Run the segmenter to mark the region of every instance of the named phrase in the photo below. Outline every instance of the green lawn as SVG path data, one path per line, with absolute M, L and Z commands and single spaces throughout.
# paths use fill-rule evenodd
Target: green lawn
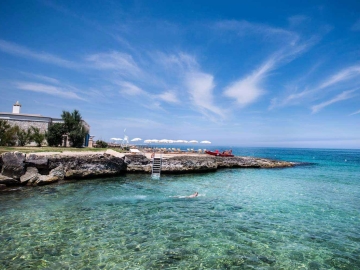
M 12 147 L 0 146 L 0 154 L 7 152 L 11 152 L 18 151 L 24 153 L 45 152 L 57 152 L 72 151 L 76 152 L 91 151 L 96 152 L 105 151 L 110 148 L 84 148 L 56 147 L 31 147 L 27 146 L 23 147 Z M 119 152 L 124 152 L 124 150 L 117 148 L 111 148 L 113 150 Z

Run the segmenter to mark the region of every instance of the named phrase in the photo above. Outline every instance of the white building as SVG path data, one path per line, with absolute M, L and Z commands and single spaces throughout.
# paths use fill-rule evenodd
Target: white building
M 13 106 L 12 113 L 0 112 L 0 120 L 6 120 L 9 124 L 13 126 L 17 125 L 22 129 L 26 130 L 32 126 L 40 129 L 40 132 L 45 133 L 48 129 L 51 124 L 56 123 L 63 123 L 63 120 L 60 118 L 56 118 L 48 117 L 36 114 L 21 114 L 21 104 L 17 101 Z M 86 128 L 90 133 L 90 126 L 82 119 L 82 123 Z M 85 146 L 88 146 L 89 134 L 87 134 L 85 142 Z M 69 146 L 65 139 L 65 146 Z

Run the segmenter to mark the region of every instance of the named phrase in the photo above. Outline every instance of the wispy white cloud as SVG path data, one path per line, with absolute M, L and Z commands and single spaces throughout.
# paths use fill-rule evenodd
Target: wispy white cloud
M 34 59 L 38 61 L 49 63 L 68 68 L 77 68 L 80 66 L 79 65 L 73 62 L 54 55 L 48 53 L 40 52 L 36 52 L 29 49 L 25 47 L 18 45 L 14 43 L 3 40 L 0 39 L 0 51 L 11 54 L 17 56 Z
M 316 113 L 323 109 L 324 108 L 334 103 L 341 101 L 346 100 L 354 96 L 353 92 L 356 90 L 348 90 L 350 91 L 345 91 L 340 94 L 336 96 L 332 99 L 321 103 L 317 105 L 312 106 L 312 113 Z
M 115 51 L 108 53 L 99 53 L 90 55 L 86 57 L 86 60 L 91 63 L 93 68 L 99 69 L 110 70 L 114 70 L 118 71 L 123 74 L 128 75 L 136 76 L 141 75 L 142 71 L 136 63 L 131 55 Z
M 120 93 L 123 94 L 132 96 L 143 95 L 147 95 L 147 92 L 146 92 L 142 89 L 134 84 L 130 82 L 124 81 L 119 81 L 115 83 L 120 86 Z
M 166 54 L 161 52 L 157 52 L 152 55 L 153 60 L 159 63 L 167 69 L 176 69 L 178 72 L 180 67 L 182 72 L 186 72 L 186 71 L 199 69 L 200 67 L 195 57 L 186 53 L 182 52 L 180 52 L 176 54 Z
M 60 87 L 38 83 L 30 82 L 14 82 L 14 86 L 18 89 L 48 94 L 69 99 L 73 99 L 84 100 L 84 99 L 80 97 L 75 93 L 71 91 L 68 89 Z
M 290 104 L 296 104 L 305 99 L 314 95 L 320 91 L 329 88 L 333 87 L 340 86 L 344 83 L 358 78 L 360 74 L 360 65 L 352 65 L 354 66 L 347 67 L 324 79 L 316 87 L 310 88 L 306 87 L 303 91 L 293 93 L 289 95 L 280 101 L 280 100 L 276 99 L 276 101 L 270 108 L 278 106 L 286 106 Z M 354 80 L 354 84 L 358 81 Z
M 225 20 L 215 23 L 214 29 L 223 31 L 225 30 L 230 31 L 234 31 L 241 36 L 255 34 L 263 36 L 265 38 L 273 37 L 276 38 L 280 38 L 288 41 L 289 42 L 294 44 L 299 38 L 298 34 L 294 32 L 282 28 L 274 27 L 270 26 L 266 24 L 253 23 L 243 20 L 244 21 L 230 20 Z
M 234 98 L 239 105 L 244 106 L 248 105 L 256 101 L 264 92 L 261 86 L 261 84 L 269 71 L 274 68 L 275 62 L 272 58 L 266 62 L 262 66 L 246 77 L 239 80 L 233 83 L 226 88 L 225 87 L 224 95 L 231 98 Z
M 323 81 L 316 90 L 325 89 L 323 88 L 329 87 L 340 82 L 348 80 L 358 75 L 360 75 L 360 66 L 352 66 L 345 68 Z
M 195 108 L 207 116 L 210 112 L 222 117 L 222 118 L 226 118 L 223 110 L 214 105 L 213 94 L 213 90 L 215 86 L 213 76 L 202 72 L 191 72 L 186 74 L 185 83 L 187 88 L 190 95 L 191 100 L 195 106 Z
M 350 114 L 349 116 L 356 115 L 356 114 L 360 114 L 360 110 L 359 110 L 355 112 Z
M 162 93 L 156 96 L 158 97 L 158 98 L 166 102 L 171 103 L 179 103 L 179 101 L 175 93 L 176 92 L 171 91 L 167 91 Z
M 228 97 L 236 99 L 237 104 L 243 107 L 255 102 L 259 98 L 266 92 L 263 85 L 265 80 L 270 74 L 270 72 L 274 70 L 280 66 L 285 64 L 291 61 L 297 57 L 304 52 L 316 42 L 316 38 L 310 39 L 298 45 L 294 45 L 286 46 L 281 50 L 280 50 L 275 53 L 258 68 L 254 70 L 251 74 L 244 77 L 230 84 L 224 91 L 224 95 Z M 273 99 L 271 107 L 275 105 L 277 99 Z
M 22 74 L 28 77 L 29 77 L 43 81 L 54 84 L 59 84 L 60 82 L 59 80 L 54 78 L 38 74 L 31 73 L 27 72 L 19 72 Z

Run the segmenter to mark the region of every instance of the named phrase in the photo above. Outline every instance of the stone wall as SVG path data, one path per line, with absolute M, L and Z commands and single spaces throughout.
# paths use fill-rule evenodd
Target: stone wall
M 38 128 L 39 128 L 41 133 L 44 133 L 48 131 L 49 123 L 45 122 L 30 121 L 20 120 L 7 120 L 7 122 L 12 126 L 18 125 L 21 129 L 26 130 L 32 126 Z

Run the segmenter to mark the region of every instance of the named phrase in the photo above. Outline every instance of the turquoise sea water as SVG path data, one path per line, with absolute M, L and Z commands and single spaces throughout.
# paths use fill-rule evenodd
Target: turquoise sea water
M 223 169 L 214 173 L 179 175 L 163 175 L 160 180 L 152 180 L 149 175 L 130 175 L 112 178 L 66 182 L 62 184 L 32 188 L 24 188 L 16 192 L 0 192 L 0 269 L 360 269 L 360 150 L 350 150 L 232 148 L 235 154 L 311 163 L 293 168 L 281 169 Z M 172 196 L 190 195 L 196 191 L 201 195 L 193 199 L 177 198 Z

